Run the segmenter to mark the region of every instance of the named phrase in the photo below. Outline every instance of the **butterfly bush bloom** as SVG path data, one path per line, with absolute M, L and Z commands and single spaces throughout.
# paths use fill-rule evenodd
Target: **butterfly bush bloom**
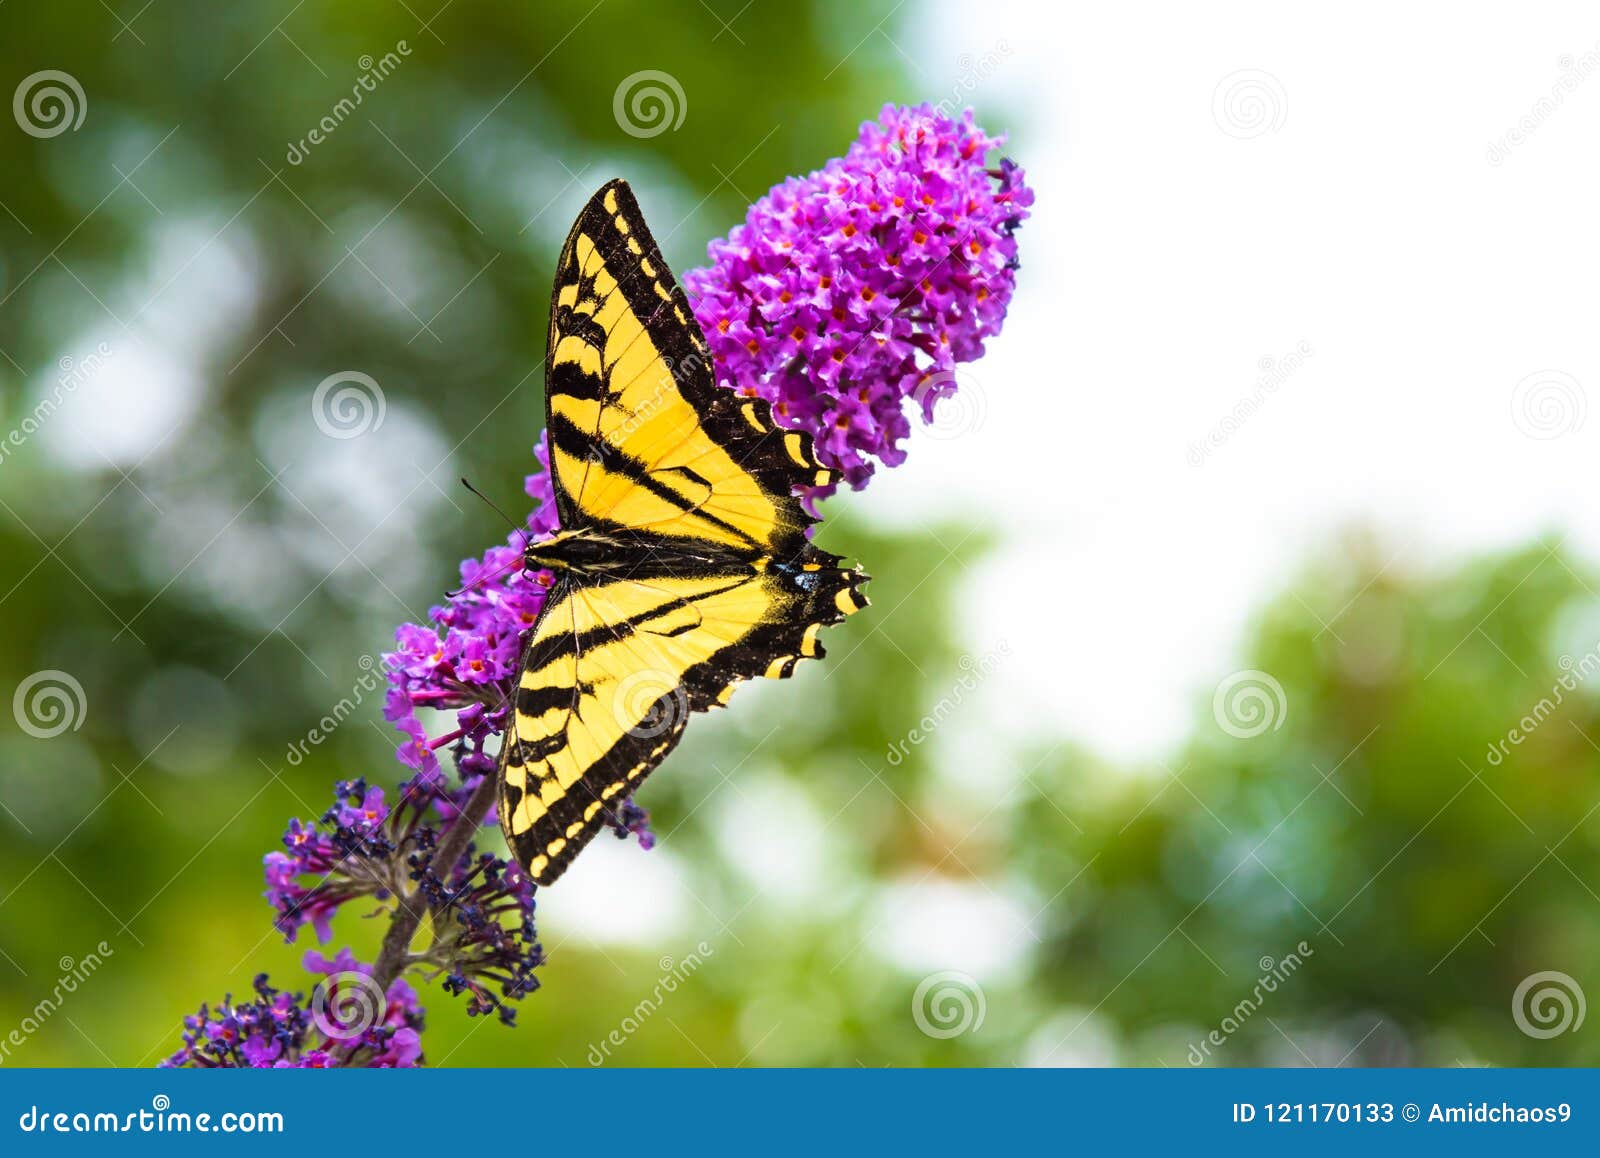
M 395 908 L 378 966 L 360 963 L 347 948 L 330 960 L 312 949 L 303 964 L 320 981 L 310 1002 L 255 978 L 253 999 L 205 1006 L 185 1020 L 182 1046 L 163 1065 L 219 1067 L 420 1066 L 422 1009 L 402 973 L 415 965 L 467 1000 L 468 1012 L 514 1020 L 508 1002 L 534 991 L 544 957 L 534 929 L 535 888 L 515 863 L 477 848 L 470 837 L 497 824 L 488 791 L 498 763 L 490 744 L 507 726 L 524 633 L 537 621 L 553 576 L 523 567 L 525 546 L 558 530 L 544 438 L 534 449 L 539 468 L 524 481 L 534 511 L 507 542 L 461 564 L 461 588 L 429 612 L 429 625 L 403 624 L 385 661 L 390 685 L 383 713 L 404 736 L 395 755 L 412 773 L 392 797 L 361 779 L 338 782 L 333 805 L 316 821 L 291 820 L 281 848 L 264 857 L 265 887 L 277 930 L 292 942 L 307 925 L 323 945 L 333 937 L 332 919 L 352 900 L 387 902 Z M 955 365 L 980 357 L 985 339 L 999 332 L 1014 288 L 1017 229 L 1034 200 L 1020 167 L 988 157 L 1002 143 L 964 116 L 890 105 L 842 158 L 772 189 L 727 238 L 709 245 L 710 264 L 682 279 L 713 353 L 719 385 L 769 402 L 779 424 L 812 434 L 819 457 L 859 489 L 876 469 L 904 461 L 908 402 L 930 422 L 937 402 L 955 392 Z M 653 844 L 646 810 L 625 799 L 605 816 L 617 835 Z M 423 907 L 432 918 L 432 936 L 425 949 L 412 946 Z M 367 998 L 356 1025 L 329 1014 Z M 452 756 L 454 776 L 441 765 L 440 752 Z
M 397 805 L 389 807 L 382 789 L 357 781 L 336 784 L 336 801 L 316 825 L 293 819 L 284 836 L 285 851 L 269 852 L 264 860 L 268 899 L 277 913 L 274 926 L 290 941 L 309 923 L 323 944 L 332 937 L 331 918 L 340 907 L 359 897 L 387 901 L 408 888 L 415 891 L 434 916 L 434 934 L 427 948 L 411 953 L 408 963 L 444 974 L 447 992 L 467 994 L 469 1015 L 493 1012 L 509 1025 L 515 1014 L 502 998 L 521 999 L 539 985 L 533 971 L 545 962 L 535 931 L 533 886 L 516 864 L 468 846 L 467 853 L 451 865 L 436 865 L 434 854 L 442 828 L 460 814 L 483 773 L 472 774 L 465 785 L 450 789 L 441 771 L 422 771 L 400 787 Z
M 370 1068 L 408 1068 L 421 1065 L 422 1010 L 409 983 L 397 978 L 383 995 L 363 991 L 353 1000 L 345 996 L 353 989 L 360 992 L 371 971 L 345 949 L 330 961 L 314 950 L 306 955 L 306 969 L 325 978 L 320 998 L 306 1004 L 302 994 L 279 991 L 270 985 L 266 974 L 259 974 L 252 983 L 256 999 L 235 1002 L 230 994 L 214 1008 L 203 1003 L 196 1014 L 184 1018 L 183 1046 L 160 1064 L 162 1068 L 328 1068 L 347 1066 Z
M 935 404 L 956 390 L 955 365 L 981 356 L 986 338 L 999 333 L 1012 295 L 1017 265 L 1015 232 L 1034 201 L 1021 169 L 1007 159 L 991 170 L 986 158 L 1004 142 L 976 127 L 970 110 L 955 120 L 926 105 L 906 109 L 889 104 L 876 122 L 868 122 L 847 154 L 808 176 L 785 181 L 752 206 L 743 224 L 709 247 L 710 266 L 688 272 L 683 281 L 713 353 L 720 384 L 769 401 L 779 424 L 811 432 L 820 460 L 841 470 L 853 488 L 865 486 L 878 462 L 893 467 L 904 461 L 908 399 L 932 422 Z

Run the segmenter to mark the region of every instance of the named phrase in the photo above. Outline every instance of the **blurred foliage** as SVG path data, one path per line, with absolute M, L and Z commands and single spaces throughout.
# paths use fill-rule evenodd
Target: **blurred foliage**
M 1046 881 L 1083 870 L 1083 879 L 1051 903 L 1037 976 L 1053 999 L 1083 1009 L 1066 1023 L 1066 1054 L 1085 1018 L 1116 1029 L 1126 1060 L 1180 1064 L 1192 1045 L 1224 1064 L 1594 1064 L 1600 1057 L 1593 1035 L 1569 1031 L 1544 1040 L 1519 1031 L 1511 1009 L 1520 982 L 1550 969 L 1595 993 L 1600 833 L 1594 805 L 1600 760 L 1600 579 L 1553 543 L 1478 561 L 1451 575 L 1407 576 L 1360 539 L 1343 555 L 1320 561 L 1264 614 L 1246 655 L 1248 670 L 1270 673 L 1284 689 L 1258 736 L 1235 737 L 1208 714 L 1175 762 L 1108 792 L 1106 776 L 1066 762 L 1035 778 L 1039 795 L 1017 816 L 1018 853 L 1031 874 Z M 1296 973 L 1241 1018 L 1234 1008 L 1291 952 L 1302 958 Z M 1556 1004 L 1535 1009 L 1531 992 L 1520 1005 L 1536 1029 L 1561 1020 Z M 1242 1024 L 1220 1048 L 1202 1044 L 1231 1014 Z
M 320 814 L 336 775 L 399 779 L 375 697 L 297 763 L 288 753 L 334 704 L 358 691 L 396 621 L 423 618 L 459 559 L 503 534 L 498 518 L 452 485 L 462 472 L 511 508 L 537 427 L 545 305 L 554 250 L 582 199 L 607 176 L 630 176 L 676 268 L 689 267 L 768 185 L 836 154 L 885 99 L 921 99 L 870 14 L 826 6 L 318 2 L 281 11 L 170 0 L 152 6 L 14 2 L 0 7 L 0 77 L 9 89 L 43 68 L 70 72 L 89 100 L 83 127 L 51 138 L 0 131 L 0 394 L 9 431 L 103 340 L 106 366 L 0 464 L 0 598 L 8 617 L 0 689 L 47 668 L 72 673 L 87 698 L 81 728 L 39 740 L 6 722 L 0 747 L 0 1035 L 23 1022 L 61 973 L 105 940 L 114 955 L 4 1061 L 8 1064 L 149 1064 L 174 1045 L 180 1017 L 268 969 L 280 984 L 303 987 L 300 953 L 271 934 L 259 865 L 290 817 Z M 1190 742 L 1166 766 L 1108 767 L 1039 720 L 1005 729 L 981 679 L 1005 649 L 970 637 L 963 575 L 991 544 L 965 526 L 892 533 L 831 517 L 823 539 L 873 572 L 874 609 L 829 634 L 830 658 L 788 684 L 742 690 L 730 712 L 702 720 L 642 795 L 665 839 L 648 855 L 629 845 L 584 854 L 617 874 L 540 898 L 551 962 L 514 1031 L 464 1018 L 459 1003 L 430 987 L 427 1053 L 433 1064 L 591 1064 L 599 1046 L 614 1064 L 1183 1064 L 1231 1017 L 1207 1063 L 1597 1063 L 1593 1032 L 1531 1038 L 1512 1019 L 1513 992 L 1532 973 L 1560 969 L 1595 994 L 1600 684 L 1583 686 L 1496 764 L 1486 755 L 1600 639 L 1599 575 L 1552 545 L 1481 560 L 1454 573 L 1409 572 L 1356 541 L 1314 562 L 1262 615 L 1239 661 L 1281 685 L 1283 706 L 1260 736 L 1229 735 L 1202 701 Z M 357 439 L 325 438 L 309 412 L 315 385 L 348 369 L 373 376 L 387 399 L 385 423 Z M 683 129 L 639 140 L 612 119 L 617 83 L 643 68 L 671 72 L 689 102 Z M 982 989 L 983 1021 L 947 1038 L 919 1029 L 915 994 L 958 959 Z M 369 66 L 405 40 L 409 54 L 301 163 L 285 157 Z M 673 898 L 673 921 L 631 939 L 602 929 L 638 893 Z M 1301 968 L 1242 1018 L 1239 1003 L 1304 941 Z M 337 940 L 370 954 L 382 923 L 344 920 Z M 703 941 L 710 952 L 657 1007 L 651 996 Z

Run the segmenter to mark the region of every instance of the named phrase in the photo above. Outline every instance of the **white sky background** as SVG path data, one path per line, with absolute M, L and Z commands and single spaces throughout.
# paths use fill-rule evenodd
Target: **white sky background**
M 897 38 L 936 103 L 989 52 L 999 64 L 970 95 L 991 130 L 1007 127 L 1039 199 L 1021 236 L 1022 272 L 1007 330 L 972 372 L 984 400 L 982 428 L 950 442 L 916 437 L 907 467 L 881 474 L 851 505 L 863 517 L 910 526 L 947 516 L 999 525 L 1004 546 L 967 588 L 974 655 L 1005 639 L 1014 652 L 985 687 L 992 710 L 1031 714 L 1112 757 L 1158 757 L 1179 740 L 1220 677 L 1235 669 L 1247 616 L 1350 524 L 1375 524 L 1405 565 L 1432 567 L 1555 529 L 1586 553 L 1600 548 L 1600 415 L 1579 423 L 1600 380 L 1600 67 L 1590 72 L 1498 166 L 1487 154 L 1586 55 L 1600 65 L 1600 11 L 1583 3 L 1526 5 L 1492 20 L 1451 20 L 1389 4 L 1357 3 L 1318 17 L 1269 4 L 1077 6 L 947 2 L 922 11 Z M 1304 340 L 1314 352 L 1237 432 L 1194 467 L 1189 450 L 1255 389 L 1261 358 L 1282 358 Z M 1221 129 L 1212 107 L 1220 81 L 1245 69 L 1268 75 L 1259 88 L 1278 127 L 1242 139 Z M 1519 381 L 1547 369 L 1570 375 L 1545 392 L 1544 418 L 1512 420 Z M 1529 437 L 1542 420 L 1558 437 Z

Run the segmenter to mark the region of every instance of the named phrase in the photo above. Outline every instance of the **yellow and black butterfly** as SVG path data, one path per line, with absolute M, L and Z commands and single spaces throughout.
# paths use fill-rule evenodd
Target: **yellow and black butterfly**
M 727 703 L 739 679 L 788 676 L 799 659 L 823 655 L 818 631 L 866 605 L 862 575 L 807 540 L 812 519 L 793 496 L 796 487 L 830 485 L 838 474 L 817 462 L 809 434 L 778 429 L 765 402 L 716 386 L 707 342 L 645 224 L 628 184 L 618 180 L 603 186 L 582 210 L 562 250 L 555 278 L 546 366 L 546 400 L 551 472 L 561 532 L 527 549 L 525 565 L 555 574 L 543 611 L 527 637 L 513 711 L 500 756 L 499 816 L 508 842 L 532 878 L 544 886 L 556 880 L 604 822 L 604 812 L 621 804 L 677 743 L 689 713 Z

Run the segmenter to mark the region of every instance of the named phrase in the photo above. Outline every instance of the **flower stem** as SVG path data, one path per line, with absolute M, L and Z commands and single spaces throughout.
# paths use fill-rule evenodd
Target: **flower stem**
M 418 890 L 396 892 L 396 908 L 373 970 L 373 981 L 385 992 L 411 961 L 410 947 L 428 907 Z M 470 796 L 460 813 L 437 843 L 432 860 L 435 872 L 446 880 L 478 830 L 496 797 L 497 776 L 486 774 Z

